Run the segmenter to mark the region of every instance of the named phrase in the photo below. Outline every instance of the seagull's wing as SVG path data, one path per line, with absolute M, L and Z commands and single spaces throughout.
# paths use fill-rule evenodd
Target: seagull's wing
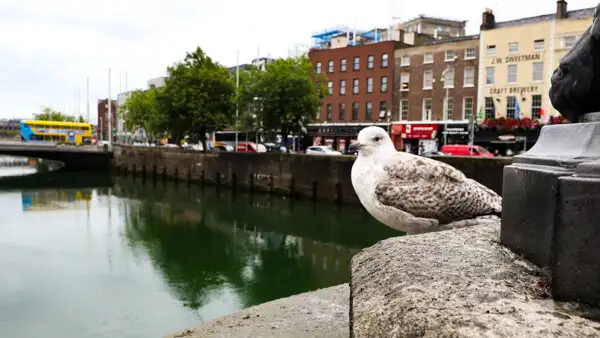
M 375 194 L 380 203 L 396 208 L 422 218 L 436 219 L 443 223 L 494 213 L 501 212 L 501 197 L 490 189 L 467 177 L 459 170 L 445 163 L 423 157 L 397 153 L 384 164 L 384 170 L 387 174 L 387 178 L 379 182 L 375 188 Z

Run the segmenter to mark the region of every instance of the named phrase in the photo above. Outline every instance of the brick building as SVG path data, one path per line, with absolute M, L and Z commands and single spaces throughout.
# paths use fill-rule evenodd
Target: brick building
M 438 148 L 445 143 L 467 143 L 471 124 L 468 123 L 476 113 L 479 45 L 479 35 L 450 38 L 425 42 L 421 45 L 400 48 L 395 51 L 394 58 L 395 67 L 394 76 L 393 121 L 399 121 L 390 126 L 392 137 L 397 149 L 415 152 Z
M 384 41 L 347 46 L 339 48 L 313 49 L 308 53 L 317 73 L 326 73 L 328 80 L 328 87 L 331 95 L 325 99 L 318 118 L 318 122 L 309 126 L 309 135 L 313 136 L 315 144 L 324 144 L 344 152 L 351 141 L 363 127 L 377 123 L 387 126 L 388 112 L 391 111 L 393 76 L 393 58 L 396 41 Z
M 111 100 L 112 104 L 111 109 L 112 121 L 112 128 L 107 128 L 108 124 L 108 99 L 99 99 L 97 107 L 98 117 L 98 122 L 97 126 L 98 136 L 97 136 L 99 140 L 108 140 L 109 130 L 113 128 L 116 130 L 118 122 L 117 115 L 118 117 L 118 105 L 117 100 Z M 116 137 L 114 140 L 116 141 Z

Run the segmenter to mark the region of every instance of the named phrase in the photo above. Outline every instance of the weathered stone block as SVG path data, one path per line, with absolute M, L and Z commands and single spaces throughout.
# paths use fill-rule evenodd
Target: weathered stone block
M 597 337 L 600 333 L 600 323 L 584 318 L 598 315 L 597 311 L 578 308 L 576 304 L 555 302 L 548 297 L 547 276 L 539 269 L 498 244 L 499 224 L 409 236 L 390 238 L 364 250 L 353 257 L 351 265 L 350 331 L 351 337 L 517 337 Z

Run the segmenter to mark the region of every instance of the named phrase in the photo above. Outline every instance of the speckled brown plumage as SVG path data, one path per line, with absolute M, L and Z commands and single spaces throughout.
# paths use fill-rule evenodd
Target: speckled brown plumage
M 395 153 L 384 166 L 384 170 L 387 174 L 388 178 L 381 181 L 375 186 L 375 194 L 380 203 L 402 210 L 418 217 L 438 220 L 441 224 L 501 212 L 502 199 L 494 191 L 467 177 L 459 170 L 447 164 L 431 159 L 407 154 Z

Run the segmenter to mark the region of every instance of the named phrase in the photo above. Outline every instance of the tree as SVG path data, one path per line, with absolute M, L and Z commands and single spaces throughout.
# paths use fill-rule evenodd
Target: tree
M 47 107 L 45 107 L 40 114 L 35 114 L 35 120 L 47 121 L 68 122 L 75 122 L 86 123 L 82 116 L 78 118 L 75 117 Z
M 236 92 L 235 84 L 228 70 L 211 59 L 199 47 L 192 53 L 187 53 L 183 61 L 172 66 L 167 69 L 168 73 L 165 83 L 163 95 L 158 96 L 159 107 L 165 112 L 169 131 L 178 145 L 185 136 L 199 140 L 202 144 L 205 152 L 207 148 L 206 143 L 208 133 L 220 130 L 227 126 L 232 125 L 234 121 Z
M 266 66 L 266 70 L 252 72 L 248 85 L 241 87 L 238 99 L 241 106 L 250 105 L 263 129 L 279 132 L 285 140 L 290 133 L 298 133 L 303 125 L 311 122 L 316 116 L 324 98 L 329 94 L 325 84 L 327 80 L 323 74 L 316 74 L 310 61 L 305 57 L 296 58 L 278 59 Z
M 135 90 L 130 94 L 123 105 L 119 109 L 119 115 L 124 120 L 126 128 L 129 130 L 143 129 L 147 136 L 148 142 L 152 143 L 155 138 L 165 129 L 166 123 L 166 116 L 160 108 L 157 100 L 157 96 L 161 95 L 161 88 L 153 88 L 148 90 Z

